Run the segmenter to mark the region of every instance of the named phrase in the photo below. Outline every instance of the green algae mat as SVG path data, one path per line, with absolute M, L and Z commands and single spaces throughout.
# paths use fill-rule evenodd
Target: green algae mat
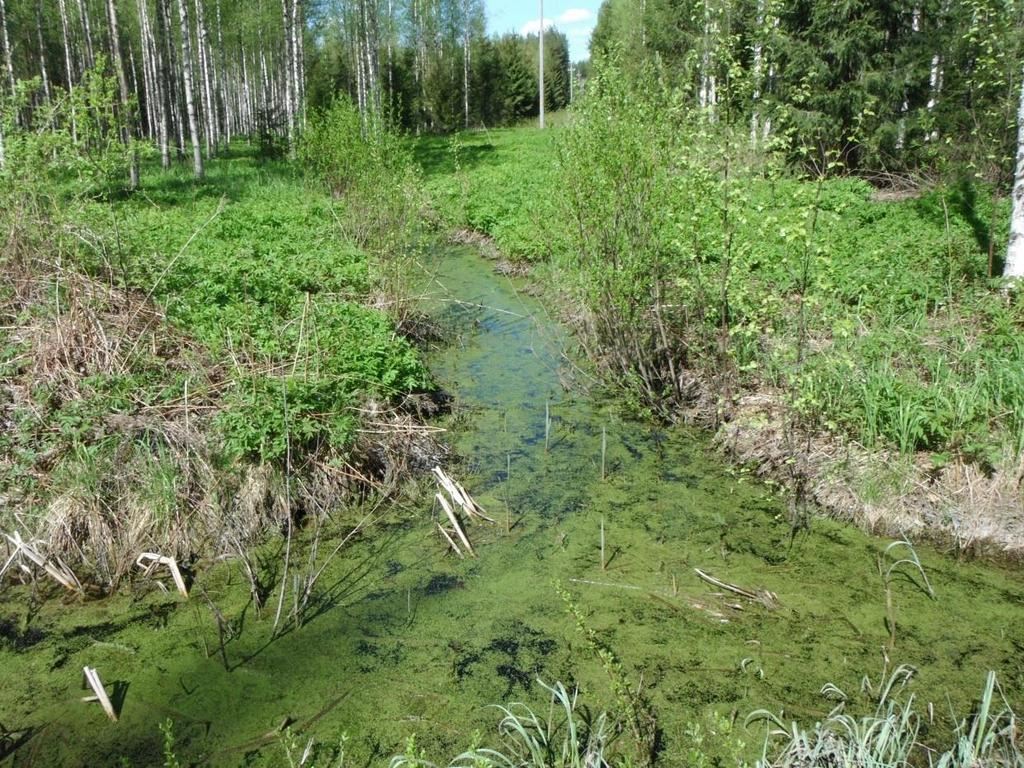
M 832 708 L 819 692 L 829 681 L 850 694 L 854 708 L 864 675 L 875 681 L 901 663 L 918 669 L 910 691 L 935 707 L 926 738 L 945 736 L 970 708 L 988 670 L 995 670 L 1012 706 L 1024 706 L 1024 577 L 1014 570 L 956 560 L 922 545 L 916 549 L 935 596 L 928 596 L 917 573 L 902 566 L 889 582 L 892 609 L 887 611 L 883 571 L 895 560 L 888 544 L 835 521 L 814 520 L 809 530 L 793 532 L 785 504 L 765 485 L 726 469 L 698 434 L 633 422 L 589 390 L 589 375 L 568 351 L 572 341 L 539 301 L 526 295 L 471 249 L 438 250 L 425 265 L 424 306 L 453 333 L 453 342 L 431 353 L 433 372 L 456 399 L 445 425 L 459 461 L 448 466 L 498 523 L 468 529 L 479 557 L 456 560 L 435 534 L 429 495 L 390 511 L 362 537 L 350 543 L 321 580 L 321 599 L 303 627 L 273 634 L 273 601 L 259 616 L 248 599 L 249 585 L 237 562 L 201 570 L 189 601 L 157 592 L 78 604 L 17 589 L 3 593 L 0 615 L 0 765 L 163 765 L 167 723 L 181 765 L 287 765 L 286 744 L 315 738 L 325 759 L 345 739 L 345 765 L 383 765 L 415 735 L 417 746 L 438 762 L 491 735 L 500 715 L 488 705 L 516 701 L 543 704 L 537 680 L 579 685 L 581 699 L 594 709 L 614 705 L 607 676 L 559 594 L 563 588 L 600 641 L 613 649 L 634 682 L 641 681 L 658 718 L 662 766 L 686 765 L 689 731 L 715 713 L 740 720 L 760 707 L 812 722 Z M 95 667 L 118 701 L 120 722 L 111 724 L 97 705 L 82 702 L 82 666 Z M 253 555 L 270 570 L 283 552 L 279 541 Z M 756 757 L 764 730 L 736 731 Z M 742 592 L 707 583 L 696 570 Z M 362 511 L 338 511 L 356 521 Z

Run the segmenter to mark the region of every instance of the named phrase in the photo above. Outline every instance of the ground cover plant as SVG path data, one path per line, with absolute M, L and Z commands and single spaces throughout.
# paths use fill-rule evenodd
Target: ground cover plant
M 1024 425 L 1024 305 L 1018 295 L 1006 295 L 991 279 L 991 254 L 1005 239 L 1010 204 L 977 179 L 961 178 L 891 199 L 880 197 L 866 180 L 842 174 L 841 162 L 808 174 L 768 155 L 752 155 L 744 131 L 731 129 L 680 103 L 678 94 L 650 79 L 640 88 L 611 62 L 595 73 L 569 124 L 542 135 L 530 129 L 464 133 L 448 141 L 448 156 L 439 140 L 421 141 L 420 156 L 441 217 L 452 227 L 472 227 L 491 237 L 506 257 L 529 262 L 567 302 L 564 314 L 578 328 L 580 341 L 632 398 L 636 408 L 676 419 L 684 414 L 713 426 L 744 416 L 747 433 L 726 433 L 742 457 L 771 466 L 792 485 L 815 483 L 796 457 L 810 453 L 796 431 L 828 441 L 830 468 L 851 455 L 882 455 L 913 473 L 971 475 L 981 482 L 999 478 L 984 496 L 986 522 L 973 528 L 1007 548 L 1020 546 L 1019 522 L 1013 512 L 1015 479 L 1020 476 Z M 900 495 L 900 481 L 876 481 L 857 480 L 856 494 Z M 927 511 L 931 526 L 950 514 L 948 508 Z M 761 428 L 772 421 L 781 426 L 769 441 Z M 764 450 L 767 442 L 786 443 L 778 453 Z M 972 528 L 958 518 L 949 527 Z
M 4 265 L 10 278 L 4 289 L 4 429 L 0 493 L 7 502 L 3 530 L 19 529 L 100 586 L 113 587 L 129 572 L 139 551 L 156 549 L 185 560 L 217 546 L 239 548 L 263 531 L 280 527 L 290 515 L 281 472 L 321 473 L 319 504 L 355 489 L 361 478 L 388 475 L 387 462 L 360 437 L 359 426 L 369 411 L 385 422 L 404 396 L 430 388 L 429 377 L 414 347 L 395 332 L 395 318 L 386 311 L 386 273 L 379 243 L 341 221 L 360 198 L 332 199 L 319 179 L 281 161 L 264 160 L 242 143 L 209 164 L 204 182 L 145 163 L 139 190 L 123 197 L 117 183 L 129 156 L 116 144 L 75 146 L 66 133 L 46 130 L 46 117 L 35 137 L 21 133 L 8 142 L 9 171 L 4 189 Z M 403 230 L 388 221 L 392 261 L 405 259 Z

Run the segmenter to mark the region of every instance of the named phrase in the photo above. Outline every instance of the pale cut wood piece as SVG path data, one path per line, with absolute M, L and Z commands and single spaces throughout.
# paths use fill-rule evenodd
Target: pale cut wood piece
M 456 533 L 466 548 L 470 555 L 475 557 L 475 553 L 461 525 L 457 516 L 449 503 L 442 494 L 438 493 L 436 497 L 441 505 L 452 524 Z
M 144 572 L 147 576 L 151 574 L 157 565 L 163 565 L 167 567 L 176 586 L 179 592 L 183 597 L 188 598 L 189 594 L 179 567 L 175 559 L 155 553 L 143 552 L 137 559 L 136 563 L 138 567 L 143 568 Z
M 118 720 L 118 716 L 100 679 L 97 670 L 86 665 L 83 670 L 86 681 L 95 694 L 95 700 L 98 701 L 106 714 L 111 721 L 116 723 Z M 86 697 L 91 699 L 94 697 Z
M 436 524 L 442 535 L 454 551 L 460 558 L 464 559 L 464 556 L 456 543 L 449 534 L 447 530 L 438 522 Z

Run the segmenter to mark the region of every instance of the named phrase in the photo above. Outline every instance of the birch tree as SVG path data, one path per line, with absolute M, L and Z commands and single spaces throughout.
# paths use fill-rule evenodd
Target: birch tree
M 193 67 L 191 39 L 191 34 L 186 0 L 178 0 L 178 6 L 181 30 L 183 84 L 190 138 L 192 145 L 194 176 L 200 180 L 204 174 L 204 170 L 197 114 L 193 91 Z
M 130 104 L 129 89 L 121 51 L 118 18 L 115 0 L 107 0 L 107 10 L 112 59 L 119 86 L 120 117 L 120 135 L 122 143 L 127 147 L 131 142 L 131 138 L 129 126 L 132 118 Z M 138 157 L 136 153 L 132 153 L 130 164 L 130 189 L 137 188 L 139 181 Z
M 1018 126 L 1015 174 L 1012 195 L 1012 207 L 1009 242 L 1004 269 L 1004 276 L 1017 281 L 1024 277 L 1024 69 L 1022 69 L 1021 87 L 1017 119 Z
M 15 81 L 12 52 L 8 28 L 7 14 L 5 4 L 5 0 L 0 0 L 0 43 L 3 47 L 3 54 L 5 71 L 11 93 L 13 94 L 15 89 Z

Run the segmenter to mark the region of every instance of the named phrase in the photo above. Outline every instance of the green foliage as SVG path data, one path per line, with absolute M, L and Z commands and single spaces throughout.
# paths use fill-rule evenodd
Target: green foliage
M 668 415 L 698 393 L 693 377 L 721 393 L 769 388 L 783 393 L 794 417 L 806 427 L 848 436 L 870 448 L 891 447 L 907 454 L 924 450 L 962 458 L 989 470 L 1014 461 L 1024 447 L 1024 344 L 1024 305 L 990 289 L 989 250 L 1005 241 L 1009 206 L 986 185 L 969 180 L 894 202 L 875 201 L 871 185 L 854 177 L 807 180 L 747 148 L 745 134 L 710 121 L 687 105 L 686 94 L 660 82 L 654 74 L 625 70 L 609 55 L 594 67 L 585 99 L 578 103 L 570 126 L 543 133 L 526 129 L 459 136 L 458 167 L 437 141 L 420 141 L 417 151 L 435 201 L 449 225 L 475 229 L 492 236 L 505 256 L 544 263 L 571 309 L 588 349 L 641 408 L 652 407 Z
M 6 158 L 5 168 L 0 171 L 0 178 L 13 185 L 9 190 L 20 195 L 50 192 L 59 184 L 62 193 L 79 196 L 108 197 L 121 191 L 126 185 L 133 156 L 150 154 L 145 143 L 132 139 L 126 144 L 121 141 L 122 132 L 129 123 L 132 106 L 126 112 L 120 108 L 116 77 L 107 74 L 106 62 L 100 57 L 94 68 L 85 71 L 78 86 L 67 98 L 36 108 L 30 108 L 36 103 L 39 87 L 39 78 L 17 81 L 14 95 L 0 91 L 0 128 L 3 132 Z
M 172 720 L 168 718 L 158 726 L 163 738 L 163 768 L 180 768 L 180 764 L 174 750 L 175 737 L 174 736 L 174 725 Z
M 364 115 L 345 97 L 339 97 L 328 108 L 314 113 L 299 145 L 299 160 L 310 176 L 327 187 L 334 197 L 345 201 L 333 212 L 341 224 L 341 228 L 359 247 L 369 249 L 376 255 L 393 260 L 410 249 L 415 238 L 422 206 L 419 180 L 407 143 L 384 122 L 368 114 Z
M 500 747 L 474 746 L 451 761 L 450 768 L 594 768 L 613 765 L 630 765 L 622 757 L 614 754 L 613 746 L 616 736 L 609 715 L 604 712 L 594 715 L 578 703 L 578 691 L 569 692 L 560 681 L 551 687 L 539 680 L 538 684 L 550 695 L 547 715 L 539 715 L 528 705 L 521 703 L 494 706 L 503 714 L 498 729 L 502 742 Z M 416 746 L 415 737 L 410 735 L 404 754 L 391 759 L 389 768 L 436 768 Z
M 428 385 L 428 377 L 413 348 L 395 335 L 390 318 L 359 303 L 375 287 L 367 254 L 339 240 L 337 222 L 344 206 L 309 192 L 287 177 L 260 182 L 248 160 L 226 161 L 220 184 L 230 183 L 239 199 L 182 199 L 167 211 L 133 199 L 122 207 L 120 277 L 127 285 L 146 292 L 166 308 L 168 320 L 187 331 L 217 354 L 233 359 L 230 388 L 223 393 L 225 408 L 216 416 L 229 454 L 268 460 L 284 457 L 289 440 L 294 448 L 314 447 L 324 441 L 340 448 L 349 445 L 355 434 L 355 409 L 367 396 L 385 400 Z M 103 252 L 82 254 L 91 269 L 103 270 Z M 98 206 L 87 215 L 102 222 L 103 212 Z
M 901 666 L 895 670 L 879 692 L 873 713 L 858 717 L 847 712 L 848 696 L 832 684 L 822 687 L 822 695 L 840 701 L 823 721 L 806 731 L 795 722 L 787 725 L 771 712 L 759 711 L 751 714 L 747 724 L 763 720 L 769 727 L 763 757 L 759 764 L 765 768 L 786 768 L 790 766 L 844 768 L 899 768 L 906 765 L 927 764 L 943 768 L 968 768 L 981 765 L 1006 766 L 1019 765 L 1024 758 L 1017 743 L 1017 726 L 1015 714 L 1004 699 L 1000 710 L 995 674 L 989 672 L 977 713 L 958 725 L 956 745 L 937 756 L 919 740 L 919 736 L 931 716 L 915 707 L 914 695 L 901 696 L 915 673 L 911 667 Z M 869 682 L 865 679 L 865 693 L 872 693 Z
M 838 156 L 846 167 L 887 173 L 921 169 L 928 174 L 977 173 L 991 181 L 1007 180 L 1013 168 L 1015 98 L 1020 89 L 1021 3 L 979 0 L 954 4 L 931 0 L 910 5 L 863 0 L 826 4 L 809 0 L 732 2 L 720 0 L 609 0 L 603 4 L 590 46 L 595 61 L 629 51 L 624 67 L 632 74 L 651 64 L 695 106 L 709 77 L 718 85 L 709 109 L 725 122 L 747 128 L 752 144 L 774 135 L 794 163 L 814 165 Z
M 686 728 L 685 737 L 688 747 L 685 764 L 691 768 L 744 768 L 747 764 L 745 759 L 746 745 L 737 732 L 736 724 L 729 718 L 718 712 L 712 712 L 703 723 L 699 721 L 691 723 Z

